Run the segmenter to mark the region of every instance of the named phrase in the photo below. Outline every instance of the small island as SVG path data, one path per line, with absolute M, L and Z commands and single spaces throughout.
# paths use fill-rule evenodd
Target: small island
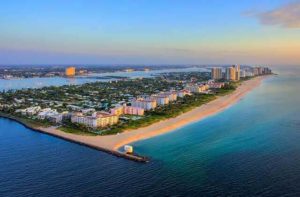
M 238 65 L 224 68 L 211 68 L 211 72 L 189 72 L 167 73 L 160 74 L 152 78 L 141 78 L 135 79 L 121 78 L 107 82 L 96 82 L 79 85 L 68 85 L 57 87 L 47 87 L 36 89 L 11 90 L 0 93 L 0 115 L 17 121 L 32 129 L 117 155 L 138 161 L 146 161 L 146 158 L 120 151 L 119 148 L 130 143 L 158 135 L 170 131 L 219 112 L 237 101 L 249 91 L 258 85 L 265 75 L 269 75 L 273 73 L 268 67 L 248 67 L 242 70 Z

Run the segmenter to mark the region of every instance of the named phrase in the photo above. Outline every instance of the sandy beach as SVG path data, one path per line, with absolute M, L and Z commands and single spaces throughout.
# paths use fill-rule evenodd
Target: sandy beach
M 85 136 L 72 134 L 63 132 L 52 127 L 48 128 L 37 128 L 42 132 L 75 142 L 88 146 L 109 152 L 116 153 L 121 146 L 137 141 L 146 139 L 163 134 L 169 132 L 173 131 L 188 124 L 195 122 L 222 111 L 237 102 L 249 92 L 260 85 L 262 81 L 265 77 L 258 77 L 244 82 L 232 93 L 228 95 L 220 97 L 206 104 L 196 108 L 177 117 L 158 122 L 149 126 L 130 131 L 126 131 L 122 133 L 116 135 L 104 136 Z

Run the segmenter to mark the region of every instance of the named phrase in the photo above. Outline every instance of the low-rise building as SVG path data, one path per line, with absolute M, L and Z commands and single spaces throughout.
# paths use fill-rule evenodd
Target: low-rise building
M 188 90 L 184 89 L 179 91 L 178 90 L 177 95 L 178 97 L 182 98 L 187 95 L 191 95 L 191 92 Z
M 32 116 L 37 114 L 41 109 L 41 107 L 39 106 L 33 106 L 35 107 L 31 107 L 24 109 L 18 110 L 20 111 L 17 111 L 22 113 L 22 115 L 26 116 L 24 115 Z
M 112 125 L 117 124 L 119 120 L 119 116 L 115 115 L 105 112 L 94 112 L 92 116 L 86 116 L 81 113 L 74 113 L 71 118 L 71 122 L 73 123 L 77 123 L 82 124 L 88 127 L 94 128 L 111 126 Z
M 147 98 L 146 99 L 142 98 L 137 98 L 139 99 L 133 99 L 135 100 L 131 101 L 131 106 L 136 107 L 142 108 L 146 111 L 147 110 L 155 109 L 157 106 L 157 101 L 155 99 Z
M 177 100 L 177 92 L 175 91 L 171 91 L 169 92 L 163 92 L 158 95 L 161 96 L 165 96 L 169 98 L 169 102 L 172 102 Z
M 48 113 L 47 118 L 50 122 L 57 123 L 61 123 L 63 118 L 63 115 L 58 113 L 53 113 L 55 114 L 49 114 Z
M 130 106 L 125 106 L 124 109 L 124 114 L 133 115 L 137 115 L 142 116 L 144 115 L 144 111 L 145 111 L 143 108 Z
M 168 96 L 166 95 L 152 95 L 151 98 L 152 99 L 156 100 L 158 106 L 159 105 L 165 105 L 169 104 L 170 101 Z
M 118 106 L 117 106 L 113 108 L 110 110 L 111 114 L 116 115 L 118 115 L 119 116 L 124 114 L 124 106 L 120 105 Z
M 210 87 L 209 88 L 217 89 L 221 88 L 225 86 L 225 83 L 222 82 L 218 82 L 210 81 L 206 84 Z
M 42 109 L 38 114 L 37 117 L 42 120 L 46 119 L 50 121 L 50 122 L 57 123 L 61 123 L 63 118 L 63 114 L 58 113 L 55 109 L 48 108 L 44 108 L 46 109 Z
M 194 85 L 189 85 L 185 87 L 185 89 L 193 93 L 201 93 L 207 91 L 209 88 L 210 87 L 206 84 L 197 85 L 199 84 L 192 84 Z
M 81 111 L 82 109 L 83 108 L 75 105 L 67 105 L 66 107 L 74 111 Z
M 146 111 L 142 108 L 140 107 L 128 106 L 124 105 L 120 105 L 115 107 L 110 110 L 111 114 L 119 116 L 126 114 L 131 115 L 142 115 L 140 116 L 144 115 L 144 111 Z
M 84 114 L 91 113 L 95 112 L 95 109 L 93 108 L 86 108 L 88 109 L 83 109 L 80 111 Z

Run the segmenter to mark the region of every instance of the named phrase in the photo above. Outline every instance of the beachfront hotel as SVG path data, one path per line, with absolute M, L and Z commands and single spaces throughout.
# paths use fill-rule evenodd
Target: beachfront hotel
M 65 75 L 69 77 L 74 76 L 75 76 L 75 71 L 76 71 L 75 67 L 67 67 L 65 70 Z
M 145 98 L 139 98 L 137 99 L 133 99 L 135 100 L 131 101 L 131 106 L 136 107 L 138 107 L 144 109 L 145 111 L 149 110 L 154 109 L 157 107 L 157 101 L 155 99 L 149 98 L 143 99 Z
M 118 123 L 119 119 L 119 116 L 115 115 L 105 112 L 95 112 L 91 115 L 93 116 L 86 116 L 82 113 L 79 112 L 75 113 L 71 116 L 71 122 L 73 123 L 77 123 L 82 124 L 88 127 L 95 128 L 110 126 Z
M 177 92 L 175 91 L 171 91 L 169 92 L 163 92 L 158 95 L 160 96 L 164 96 L 169 98 L 169 102 L 172 102 L 177 100 Z
M 144 109 L 139 107 L 125 106 L 124 109 L 124 114 L 133 115 L 143 116 L 144 114 Z
M 144 109 L 139 107 L 128 106 L 124 105 L 120 105 L 115 107 L 110 110 L 111 114 L 119 116 L 122 115 L 134 115 L 143 116 L 144 114 Z
M 221 82 L 215 82 L 214 80 L 210 80 L 209 82 L 208 80 L 207 86 L 208 84 L 209 88 L 215 89 L 219 89 L 225 86 L 225 83 Z
M 122 105 L 118 105 L 120 106 L 115 106 L 114 108 L 110 109 L 111 114 L 119 116 L 124 114 L 124 106 Z
M 153 95 L 149 98 L 156 100 L 157 105 L 165 105 L 169 104 L 170 101 L 168 96 L 164 95 Z
M 63 118 L 63 114 L 59 113 L 54 109 L 48 108 L 46 108 L 42 110 L 38 113 L 37 118 L 41 120 L 45 120 L 46 119 L 50 121 L 50 122 L 57 123 L 61 123 Z
M 177 95 L 178 97 L 182 98 L 187 95 L 191 95 L 191 92 L 188 90 L 184 89 L 179 91 L 178 90 Z
M 202 85 L 195 84 L 191 84 L 193 85 L 188 85 L 184 88 L 187 90 L 193 93 L 202 93 L 208 90 L 209 88 L 210 87 L 206 84 L 200 84 Z
M 211 78 L 215 80 L 218 80 L 223 78 L 222 69 L 223 68 L 217 68 L 215 67 L 211 69 Z

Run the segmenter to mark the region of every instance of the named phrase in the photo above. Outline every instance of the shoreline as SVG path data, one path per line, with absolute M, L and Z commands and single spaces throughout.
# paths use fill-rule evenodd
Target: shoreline
M 135 155 L 127 154 L 117 150 L 124 145 L 138 141 L 147 139 L 167 133 L 171 132 L 189 124 L 200 121 L 203 119 L 216 114 L 228 108 L 239 101 L 249 92 L 258 87 L 267 76 L 260 76 L 243 82 L 236 90 L 229 94 L 218 98 L 208 103 L 193 109 L 174 118 L 172 118 L 158 122 L 146 127 L 144 127 L 114 135 L 102 136 L 86 136 L 67 133 L 59 130 L 54 127 L 42 128 L 44 127 L 33 127 L 23 122 L 17 118 L 10 116 L 1 115 L 1 117 L 7 118 L 18 122 L 30 129 L 62 139 L 98 150 L 120 157 L 139 162 L 147 162 L 148 158 Z
M 67 141 L 77 144 L 87 147 L 104 152 L 115 156 L 120 157 L 134 161 L 139 162 L 147 162 L 150 160 L 146 157 L 145 157 L 134 155 L 126 154 L 122 152 L 95 145 L 84 142 L 58 134 L 54 133 L 55 132 L 49 132 L 49 129 L 51 129 L 50 131 L 53 129 L 60 132 L 63 132 L 52 127 L 46 128 L 42 128 L 40 127 L 36 128 L 31 126 L 27 124 L 21 120 L 17 118 L 10 116 L 2 114 L 0 114 L 0 118 L 3 118 L 11 120 L 17 122 L 27 128 L 35 132 L 37 132 L 52 136 Z

